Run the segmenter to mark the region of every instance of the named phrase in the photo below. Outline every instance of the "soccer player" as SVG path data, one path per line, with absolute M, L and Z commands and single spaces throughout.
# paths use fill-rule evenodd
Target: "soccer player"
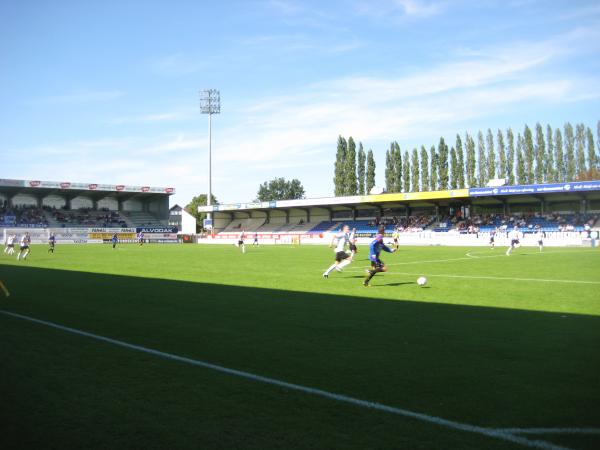
M 141 231 L 140 231 L 137 236 L 139 245 L 142 246 L 144 243 L 144 233 Z
M 257 246 L 259 245 L 258 240 L 258 235 L 255 231 L 254 235 L 253 246 L 255 245 Z
M 28 232 L 27 232 L 21 237 L 20 244 L 20 251 L 18 255 L 17 256 L 17 260 L 24 259 L 22 260 L 26 259 L 30 252 L 30 247 L 31 240 L 30 236 Z
M 7 236 L 6 240 L 6 244 L 4 252 L 5 253 L 10 256 L 14 254 L 14 243 L 16 239 L 16 235 L 12 234 Z
M 245 253 L 245 246 L 244 241 L 245 235 L 245 231 L 243 228 L 238 237 L 238 239 L 237 246 L 241 248 L 242 253 Z
M 545 236 L 545 233 L 540 230 L 542 229 L 538 228 L 535 234 L 536 239 L 538 244 L 539 250 L 541 253 L 543 250 L 543 240 Z
M 384 244 L 383 239 L 385 231 L 385 227 L 379 227 L 378 233 L 370 245 L 369 258 L 371 262 L 371 269 L 366 271 L 368 274 L 363 282 L 364 287 L 368 287 L 371 279 L 378 273 L 387 271 L 385 264 L 379 257 L 381 250 L 391 253 L 395 253 L 396 249 L 391 249 Z
M 506 251 L 506 255 L 509 256 L 514 248 L 520 246 L 520 234 L 518 226 L 516 226 L 508 233 L 508 237 L 510 241 L 510 245 Z
M 118 238 L 117 233 L 114 233 L 111 239 L 112 244 L 112 248 L 115 249 L 118 241 Z
M 491 249 L 494 249 L 495 247 L 495 238 L 497 230 L 498 229 L 494 229 L 490 231 L 490 233 L 489 244 Z
M 394 247 L 397 251 L 399 248 L 399 242 L 400 232 L 398 227 L 395 227 L 392 236 L 394 244 Z
M 48 253 L 54 253 L 56 241 L 55 235 L 52 233 L 51 233 L 48 240 L 49 247 L 48 249 Z
M 349 241 L 349 249 L 351 253 L 350 257 L 350 261 L 353 261 L 354 257 L 357 253 L 358 252 L 356 244 L 357 240 L 356 236 L 356 228 L 353 228 L 351 234 L 350 232 Z
M 344 225 L 341 231 L 335 234 L 332 239 L 329 247 L 331 248 L 335 246 L 335 261 L 323 274 L 323 278 L 328 278 L 329 275 L 334 269 L 341 272 L 344 267 L 352 262 L 351 256 L 346 251 L 346 245 L 350 243 L 349 229 L 349 225 Z

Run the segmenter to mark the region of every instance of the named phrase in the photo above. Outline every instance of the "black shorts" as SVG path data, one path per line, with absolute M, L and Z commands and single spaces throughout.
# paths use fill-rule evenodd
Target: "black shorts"
M 398 243 L 398 238 L 395 238 L 393 239 L 394 243 Z
M 543 245 L 543 240 L 538 240 L 538 245 Z
M 240 246 L 244 244 L 244 241 L 243 240 L 239 240 L 238 243 L 239 247 Z
M 514 239 L 512 240 L 511 241 L 511 246 L 514 246 L 519 244 L 520 243 L 518 239 Z
M 7 244 L 7 247 L 10 248 L 14 248 L 14 244 Z
M 357 248 L 355 244 L 349 244 L 349 248 L 351 252 L 357 252 Z
M 55 246 L 55 242 L 51 241 L 50 240 L 49 245 L 50 247 L 54 247 Z
M 371 265 L 372 269 L 379 269 L 383 268 L 385 264 L 381 259 L 377 258 L 375 261 L 371 260 Z
M 22 250 L 24 250 L 29 249 L 29 245 L 21 245 L 20 248 Z
M 335 260 L 338 262 L 340 262 L 350 257 L 347 253 L 343 251 L 338 251 L 335 256 Z
M 495 237 L 490 237 L 490 238 L 489 242 L 492 243 L 494 243 L 495 239 Z

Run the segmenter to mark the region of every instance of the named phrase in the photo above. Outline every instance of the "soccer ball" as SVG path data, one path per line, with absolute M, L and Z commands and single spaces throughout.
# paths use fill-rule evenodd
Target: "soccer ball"
M 427 282 L 427 278 L 422 276 L 417 279 L 417 284 L 422 287 L 423 286 L 425 286 Z

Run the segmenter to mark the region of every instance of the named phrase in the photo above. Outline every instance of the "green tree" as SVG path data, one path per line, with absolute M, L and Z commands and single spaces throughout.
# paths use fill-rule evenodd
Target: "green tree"
M 558 182 L 565 182 L 566 180 L 565 156 L 563 152 L 563 143 L 562 134 L 560 128 L 557 128 L 554 133 L 555 137 L 554 141 L 556 149 L 556 178 Z
M 393 158 L 395 151 L 394 147 L 392 142 L 390 145 L 390 149 L 386 150 L 385 163 L 385 186 L 387 192 L 395 192 L 395 168 L 393 164 Z
M 403 186 L 404 192 L 409 192 L 411 187 L 410 182 L 410 156 L 408 152 L 409 151 L 405 151 L 403 159 L 403 172 L 402 170 Z
M 478 133 L 478 171 L 477 186 L 481 187 L 486 185 L 486 178 L 488 173 L 487 169 L 487 165 L 485 153 L 485 149 L 484 136 L 480 130 Z
M 293 179 L 289 181 L 282 177 L 279 177 L 267 182 L 267 181 L 260 185 L 257 195 L 258 202 L 259 201 L 286 200 L 301 199 L 305 197 L 305 191 L 301 183 L 298 179 Z
M 345 178 L 346 176 L 344 195 L 350 196 L 352 195 L 356 195 L 358 190 L 357 180 L 356 155 L 356 146 L 355 142 L 351 136 L 348 139 L 347 146 L 348 144 L 347 151 L 345 173 Z
M 588 157 L 588 171 L 591 171 L 597 167 L 597 158 L 595 150 L 594 139 L 592 131 L 589 127 L 586 130 L 587 145 Z
M 457 164 L 457 181 L 456 179 L 457 188 L 465 188 L 465 164 L 463 148 L 461 137 L 458 133 L 456 136 L 456 142 Z
M 582 173 L 586 171 L 585 143 L 585 128 L 584 124 L 577 124 L 576 127 L 576 174 Z
M 366 155 L 364 151 L 363 146 L 361 142 L 359 142 L 357 175 L 358 173 L 358 192 L 360 195 L 364 195 L 365 191 L 366 159 Z
M 366 183 L 366 194 L 369 194 L 371 190 L 375 185 L 376 169 L 376 165 L 373 154 L 373 152 L 370 148 L 367 155 L 367 160 Z
M 455 148 L 451 146 L 450 155 L 450 174 L 451 172 L 450 180 L 450 189 L 456 189 L 458 186 L 459 169 L 457 155 Z
M 506 153 L 503 134 L 501 130 L 498 128 L 497 137 L 497 149 L 499 166 L 498 171 L 498 177 L 502 179 L 507 179 L 507 174 Z
M 430 187 L 429 178 L 429 171 L 428 154 L 426 148 L 423 146 L 421 146 L 420 157 L 420 161 L 421 165 L 420 169 L 421 177 L 421 189 L 424 191 L 428 191 Z
M 467 133 L 465 138 L 466 146 L 466 174 L 467 182 L 469 187 L 475 187 L 477 183 L 475 173 L 476 166 L 475 149 L 475 143 L 473 138 Z
M 518 185 L 526 184 L 528 183 L 527 178 L 525 158 L 524 151 L 524 145 L 525 147 L 524 140 L 519 132 L 517 140 L 517 165 L 516 169 L 517 181 L 516 179 Z
M 392 163 L 394 167 L 394 173 L 395 175 L 393 183 L 393 192 L 402 192 L 402 175 L 403 169 L 401 149 L 399 143 L 395 141 L 393 143 L 394 150 L 392 159 Z
M 420 192 L 419 183 L 419 158 L 418 151 L 415 147 L 412 152 L 411 167 L 411 192 Z
M 334 196 L 340 196 L 344 195 L 345 190 L 346 170 L 346 163 L 347 143 L 345 139 L 340 135 L 338 138 L 336 158 L 334 169 Z
M 507 131 L 507 138 L 508 146 L 506 166 L 508 182 L 510 186 L 515 184 L 515 173 L 514 168 L 515 156 L 514 135 L 512 129 L 509 127 Z
M 496 159 L 495 155 L 493 135 L 491 129 L 488 128 L 486 138 L 487 148 L 486 146 L 487 152 L 486 158 L 487 166 L 487 178 L 488 180 L 496 178 Z
M 431 191 L 438 190 L 438 173 L 437 175 L 438 160 L 436 151 L 435 146 L 432 146 L 430 150 L 430 175 L 429 180 L 430 178 L 430 187 Z
M 555 163 L 555 152 L 553 135 L 553 131 L 550 125 L 548 123 L 546 130 L 546 148 L 547 146 L 545 165 L 546 180 L 551 183 L 557 182 L 557 175 Z
M 526 174 L 526 179 L 525 183 L 530 184 L 534 183 L 534 153 L 533 138 L 532 133 L 529 127 L 526 124 L 525 126 L 523 139 L 525 164 Z
M 439 189 L 443 190 L 448 189 L 449 176 L 448 157 L 448 148 L 443 137 L 441 137 L 438 146 L 438 169 Z
M 545 167 L 546 155 L 545 142 L 543 129 L 539 121 L 536 125 L 536 144 L 534 149 L 534 153 L 536 162 L 535 167 L 535 183 L 544 183 L 546 179 Z
M 186 205 L 184 209 L 190 214 L 196 218 L 197 224 L 197 232 L 203 228 L 203 220 L 207 217 L 206 213 L 198 211 L 198 207 L 207 205 L 207 194 L 200 194 L 200 195 L 193 197 L 191 201 Z M 214 195 L 211 195 L 211 205 L 218 205 L 219 203 L 217 199 Z
M 569 182 L 575 180 L 575 173 L 576 169 L 575 162 L 575 141 L 573 129 L 572 125 L 568 121 L 564 126 L 564 132 L 565 160 L 564 164 L 565 168 L 565 182 Z

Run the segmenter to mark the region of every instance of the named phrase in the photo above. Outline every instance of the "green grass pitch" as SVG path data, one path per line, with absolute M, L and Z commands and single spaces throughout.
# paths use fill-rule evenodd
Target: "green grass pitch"
M 157 350 L 271 378 L 485 428 L 593 428 L 587 433 L 518 434 L 541 448 L 599 449 L 600 443 L 600 251 L 596 249 L 519 248 L 508 258 L 502 248 L 403 247 L 397 254 L 382 254 L 390 273 L 376 275 L 369 289 L 361 285 L 367 263 L 367 247 L 360 247 L 356 260 L 342 272 L 324 279 L 320 276 L 333 260 L 333 251 L 325 246 L 248 246 L 245 255 L 231 245 L 121 245 L 57 246 L 56 254 L 47 254 L 46 246 L 35 245 L 26 262 L 0 254 L 0 277 L 12 295 L 0 294 L 0 309 Z M 270 385 L 178 362 L 0 314 L 0 448 L 7 449 L 137 449 L 520 449 L 528 446 Z M 429 279 L 423 289 L 414 281 L 423 274 Z

